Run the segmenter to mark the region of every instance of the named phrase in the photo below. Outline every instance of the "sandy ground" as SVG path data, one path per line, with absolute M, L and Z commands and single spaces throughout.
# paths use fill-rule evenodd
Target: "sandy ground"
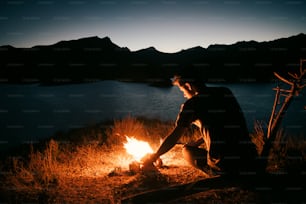
M 129 162 L 128 158 L 124 158 L 117 152 L 112 152 L 113 158 L 107 159 L 113 163 L 101 162 L 96 164 L 98 165 L 92 168 L 84 167 L 81 172 L 76 172 L 72 174 L 67 174 L 67 176 L 61 176 L 59 180 L 52 182 L 46 186 L 41 186 L 34 183 L 32 186 L 18 184 L 18 188 L 14 183 L 14 179 L 5 180 L 7 181 L 0 186 L 0 199 L 1 203 L 84 203 L 118 203 L 125 198 L 140 193 L 154 189 L 158 189 L 173 185 L 196 181 L 208 177 L 203 173 L 190 167 L 180 157 L 180 147 L 176 147 L 163 159 L 164 165 L 160 168 L 156 174 L 144 174 L 140 172 L 135 173 L 130 171 L 128 166 Z M 121 167 L 118 163 L 122 164 Z
M 121 203 L 121 200 L 125 199 L 134 195 L 171 186 L 180 185 L 186 183 L 194 182 L 198 180 L 205 179 L 206 175 L 194 169 L 187 166 L 170 166 L 159 169 L 160 174 L 147 176 L 140 173 L 132 175 L 129 171 L 122 171 L 112 172 L 108 175 L 95 177 L 84 177 L 68 178 L 60 185 L 55 185 L 45 189 L 29 191 L 25 192 L 21 191 L 10 190 L 4 191 L 5 195 L 2 194 L 2 203 L 76 203 Z M 202 192 L 187 196 L 181 197 L 177 194 L 177 198 L 167 202 L 168 203 L 257 203 L 256 193 L 236 187 L 225 187 L 220 189 L 216 189 L 206 190 Z M 150 199 L 146 202 L 150 203 Z
M 208 179 L 206 174 L 187 165 L 180 155 L 181 148 L 177 146 L 163 158 L 164 167 L 159 168 L 155 174 L 132 173 L 126 165 L 118 166 L 112 166 L 102 161 L 98 171 L 89 170 L 85 171 L 81 174 L 68 175 L 55 182 L 43 187 L 34 185 L 23 188 L 18 188 L 5 184 L 1 184 L 0 203 L 73 203 L 77 204 L 86 203 L 119 204 L 136 195 L 155 190 L 170 188 L 169 192 L 176 188 L 172 186 L 185 184 Z M 167 199 L 167 194 L 159 194 L 156 196 L 164 196 L 162 203 L 177 204 L 178 203 L 212 203 L 210 204 L 222 203 L 305 203 L 305 199 L 300 197 L 305 197 L 305 189 L 291 188 L 292 195 L 282 197 L 283 192 L 279 192 L 271 191 L 263 186 L 254 190 L 245 188 L 236 184 L 230 185 L 224 183 L 224 187 L 222 183 L 215 186 L 212 182 L 209 187 L 204 186 L 203 190 L 198 191 L 190 195 L 182 195 L 179 193 L 170 199 Z M 140 202 L 143 203 L 160 203 L 162 202 L 155 202 L 153 198 Z M 124 158 L 120 158 L 123 164 Z M 124 202 L 128 204 L 134 202 Z

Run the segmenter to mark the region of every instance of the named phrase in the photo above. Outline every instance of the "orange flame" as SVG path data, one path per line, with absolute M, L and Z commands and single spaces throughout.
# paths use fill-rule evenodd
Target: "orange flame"
M 140 161 L 145 155 L 149 153 L 153 153 L 153 151 L 148 142 L 141 141 L 136 139 L 133 137 L 129 138 L 131 137 L 126 136 L 127 140 L 127 143 L 124 144 L 124 146 L 128 154 L 132 155 L 136 161 L 140 162 Z

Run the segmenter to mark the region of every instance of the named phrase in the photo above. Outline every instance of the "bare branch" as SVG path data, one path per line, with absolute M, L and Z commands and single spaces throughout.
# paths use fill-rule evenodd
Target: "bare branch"
M 286 79 L 282 77 L 278 74 L 275 72 L 274 71 L 274 75 L 282 81 L 292 86 L 294 85 L 294 83 L 289 81 L 289 80 Z
M 293 74 L 289 72 L 287 73 L 293 78 L 297 80 L 300 78 L 296 75 L 298 74 Z
M 306 62 L 306 59 L 301 59 L 300 62 L 300 73 L 301 73 L 300 77 L 301 75 L 300 80 L 305 73 L 306 73 L 306 69 L 303 70 L 303 62 Z
M 280 89 L 281 92 L 285 92 L 289 93 L 293 91 L 291 89 L 289 90 L 284 89 Z
M 289 75 L 293 78 L 292 82 L 287 79 L 286 79 L 275 72 L 274 73 L 274 74 L 278 79 L 292 87 L 288 90 L 286 89 L 282 89 L 278 86 L 272 90 L 276 90 L 273 107 L 268 126 L 267 138 L 263 147 L 262 151 L 261 156 L 268 158 L 269 152 L 272 147 L 272 144 L 277 134 L 277 130 L 278 130 L 281 124 L 282 119 L 283 119 L 286 112 L 294 97 L 294 96 L 298 96 L 300 92 L 306 85 L 302 80 L 304 76 L 306 73 L 306 69 L 303 69 L 303 62 L 306 62 L 306 59 L 301 59 L 300 62 L 300 73 L 297 73 L 293 74 L 288 72 Z M 280 101 L 280 95 L 281 97 L 285 96 L 284 100 Z M 265 167 L 267 164 L 267 159 L 265 159 Z M 278 108 L 277 110 L 276 106 L 280 106 L 279 110 Z

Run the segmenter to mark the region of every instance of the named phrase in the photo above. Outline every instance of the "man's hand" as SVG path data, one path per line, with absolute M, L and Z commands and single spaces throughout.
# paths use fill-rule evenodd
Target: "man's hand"
M 142 165 L 142 169 L 145 171 L 147 170 L 151 170 L 155 169 L 154 162 L 156 161 L 156 157 L 155 154 L 148 154 L 144 156 L 141 160 Z
M 157 154 L 148 154 L 141 159 L 142 166 L 142 170 L 145 171 L 155 171 L 156 169 L 156 167 L 158 167 L 162 166 L 162 162 L 160 158 L 155 155 Z

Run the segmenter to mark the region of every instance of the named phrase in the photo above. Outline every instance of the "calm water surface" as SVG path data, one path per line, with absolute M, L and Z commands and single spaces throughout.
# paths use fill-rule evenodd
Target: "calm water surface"
M 158 118 L 162 120 L 175 120 L 181 104 L 185 101 L 182 94 L 177 87 L 161 88 L 153 87 L 137 83 L 128 83 L 113 81 L 102 81 L 97 83 L 56 86 L 22 85 L 0 85 L 0 148 L 5 149 L 18 144 L 34 141 L 48 137 L 58 131 L 66 131 L 71 128 L 76 128 L 100 122 L 104 120 L 111 120 L 121 118 L 129 115 L 134 116 L 145 116 L 151 118 Z M 255 120 L 267 122 L 269 118 L 274 98 L 275 93 L 272 89 L 276 84 L 230 84 L 222 86 L 228 86 L 235 94 L 245 114 L 250 131 L 252 131 L 253 125 Z M 302 94 L 292 103 L 284 121 L 284 126 L 288 132 L 293 132 L 296 134 L 303 134 L 306 129 L 306 111 L 303 109 L 306 104 L 306 98 Z M 208 84 L 208 86 L 218 86 L 214 85 Z

